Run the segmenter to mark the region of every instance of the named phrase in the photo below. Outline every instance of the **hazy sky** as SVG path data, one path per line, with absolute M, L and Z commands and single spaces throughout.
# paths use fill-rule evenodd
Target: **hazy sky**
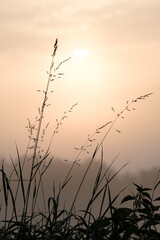
M 63 112 L 68 110 L 73 104 L 78 103 L 74 110 L 63 123 L 59 133 L 55 136 L 51 150 L 54 155 L 73 161 L 77 153 L 74 147 L 81 147 L 86 141 L 88 134 L 94 133 L 96 129 L 109 121 L 114 120 L 116 114 L 112 111 L 111 106 L 115 109 L 117 113 L 121 112 L 127 102 L 147 93 L 155 93 L 148 99 L 138 102 L 133 106 L 137 111 L 126 112 L 124 119 L 120 119 L 113 128 L 104 145 L 104 159 L 109 162 L 120 152 L 119 158 L 116 164 L 117 168 L 126 162 L 131 161 L 126 171 L 137 171 L 144 168 L 148 169 L 159 165 L 160 159 L 160 115 L 159 111 L 160 97 L 160 0 L 80 0 L 44 0 L 1 0 L 0 9 L 0 74 L 1 78 L 0 83 L 1 94 L 0 99 L 1 116 L 0 121 L 0 148 L 1 158 L 8 158 L 9 154 L 15 155 L 15 141 L 19 147 L 20 153 L 24 153 L 28 139 L 26 130 L 27 118 L 34 122 L 38 107 L 42 100 L 42 95 L 35 90 L 44 88 L 47 80 L 46 72 L 49 68 L 50 62 L 50 55 L 53 49 L 55 38 L 59 40 L 56 64 L 71 56 L 71 60 L 64 64 L 60 71 L 65 73 L 64 77 L 56 81 L 51 87 L 54 91 L 49 100 L 51 106 L 46 109 L 45 124 L 49 121 L 50 123 L 45 140 L 46 145 L 51 134 L 56 125 L 56 118 L 59 119 L 63 116 Z M 84 49 L 88 50 L 88 57 L 81 59 L 77 59 L 73 57 L 74 50 Z M 102 138 L 105 133 L 106 127 L 95 143 Z M 81 159 L 85 159 L 90 155 L 83 155 Z M 115 130 L 121 130 L 121 135 Z

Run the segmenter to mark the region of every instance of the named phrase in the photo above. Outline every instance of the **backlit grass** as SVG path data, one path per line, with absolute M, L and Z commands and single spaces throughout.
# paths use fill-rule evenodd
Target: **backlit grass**
M 49 122 L 45 127 L 43 123 L 45 110 L 49 106 L 48 101 L 49 97 L 52 92 L 52 82 L 64 75 L 60 71 L 60 66 L 70 59 L 66 59 L 55 67 L 55 59 L 58 46 L 58 40 L 56 40 L 54 46 L 50 67 L 47 73 L 48 77 L 45 91 L 38 90 L 43 96 L 41 107 L 38 108 L 38 113 L 33 124 L 28 118 L 28 126 L 27 126 L 29 141 L 24 157 L 21 157 L 17 145 L 16 147 L 17 157 L 16 161 L 11 158 L 12 170 L 9 175 L 6 171 L 4 160 L 0 169 L 1 175 L 1 183 L 0 200 L 1 204 L 0 227 L 0 239 L 7 240 L 15 239 L 13 240 L 52 239 L 56 240 L 91 239 L 99 240 L 106 239 L 110 240 L 127 239 L 139 239 L 143 240 L 148 239 L 160 239 L 160 233 L 158 227 L 160 223 L 160 217 L 159 206 L 160 197 L 155 197 L 155 192 L 159 186 L 159 174 L 157 175 L 153 189 L 147 188 L 133 182 L 135 192 L 123 198 L 120 206 L 116 207 L 116 201 L 125 189 L 120 190 L 113 197 L 110 185 L 117 175 L 127 164 L 127 163 L 116 172 L 110 176 L 110 170 L 118 156 L 118 154 L 106 170 L 103 164 L 103 144 L 113 127 L 119 119 L 124 117 L 124 112 L 135 110 L 134 105 L 138 102 L 149 97 L 152 93 L 146 94 L 127 102 L 121 112 L 115 114 L 115 119 L 107 122 L 95 130 L 92 135 L 88 136 L 81 148 L 76 148 L 77 155 L 59 186 L 58 191 L 54 183 L 52 185 L 52 194 L 46 198 L 43 179 L 54 159 L 50 151 L 53 139 L 67 116 L 74 108 L 78 104 L 73 104 L 69 110 L 64 113 L 61 119 L 56 121 L 57 123 L 56 127 L 52 132 L 51 138 L 48 142 L 48 146 L 45 150 L 41 148 Z M 96 143 L 96 147 L 90 156 L 88 166 L 85 170 L 81 180 L 73 198 L 70 207 L 66 208 L 61 197 L 64 189 L 68 188 L 70 182 L 74 182 L 72 175 L 73 169 L 80 164 L 80 157 L 84 151 L 89 154 L 92 145 Z M 84 184 L 89 171 L 99 152 L 100 160 L 95 179 L 93 179 L 93 187 L 91 191 L 90 198 L 84 209 L 76 209 L 76 202 L 81 193 L 81 189 Z M 98 213 L 94 214 L 94 206 L 98 201 Z M 102 135 L 101 139 L 98 143 L 95 136 L 101 133 Z M 26 177 L 25 168 L 30 169 Z M 116 129 L 117 133 L 121 133 L 119 129 Z M 130 203 L 130 207 L 125 204 Z M 115 112 L 114 108 L 111 109 Z

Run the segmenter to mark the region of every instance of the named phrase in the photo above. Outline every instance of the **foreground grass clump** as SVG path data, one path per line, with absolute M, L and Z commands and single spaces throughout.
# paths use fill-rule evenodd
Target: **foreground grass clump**
M 52 239 L 56 240 L 91 239 L 100 240 L 107 239 L 111 240 L 126 239 L 136 239 L 147 240 L 160 239 L 160 217 L 159 206 L 160 197 L 155 197 L 155 192 L 158 188 L 160 183 L 158 174 L 153 189 L 143 187 L 134 183 L 135 192 L 130 195 L 125 196 L 122 200 L 121 205 L 117 207 L 115 203 L 120 195 L 125 189 L 121 190 L 113 198 L 110 185 L 116 176 L 127 164 L 126 164 L 114 174 L 110 176 L 110 170 L 112 165 L 118 156 L 118 154 L 108 168 L 104 170 L 103 159 L 103 143 L 111 130 L 119 118 L 123 118 L 124 112 L 129 112 L 133 109 L 132 105 L 149 97 L 152 93 L 146 94 L 126 103 L 126 105 L 120 113 L 116 113 L 115 119 L 106 123 L 97 129 L 86 141 L 81 148 L 76 148 L 77 155 L 58 190 L 58 192 L 54 183 L 51 196 L 46 199 L 43 178 L 51 164 L 53 160 L 50 151 L 52 140 L 67 116 L 77 104 L 74 104 L 62 117 L 57 123 L 55 130 L 54 129 L 46 151 L 42 147 L 42 143 L 49 123 L 43 127 L 43 122 L 45 110 L 49 106 L 48 101 L 49 96 L 52 92 L 52 82 L 64 75 L 59 70 L 62 64 L 70 59 L 63 61 L 55 68 L 55 58 L 58 46 L 58 41 L 56 40 L 54 46 L 50 68 L 49 67 L 46 89 L 42 91 L 43 97 L 42 105 L 38 109 L 38 114 L 35 119 L 35 123 L 33 125 L 28 118 L 28 127 L 29 139 L 27 149 L 24 157 L 22 158 L 19 153 L 18 147 L 16 145 L 17 161 L 13 161 L 12 156 L 11 159 L 13 169 L 9 175 L 6 171 L 3 160 L 0 171 L 2 178 L 2 185 L 0 193 L 1 204 L 0 227 L 0 239 L 7 240 L 22 240 Z M 80 155 L 84 152 L 89 153 L 89 148 L 94 144 L 96 135 L 103 131 L 105 131 L 101 140 L 97 143 L 89 162 L 73 198 L 69 208 L 62 207 L 62 193 L 68 186 L 72 178 L 71 174 L 75 166 L 79 164 Z M 76 209 L 76 202 L 87 175 L 98 153 L 100 153 L 100 159 L 99 168 L 93 181 L 94 183 L 87 205 L 84 209 Z M 95 214 L 93 210 L 98 199 L 99 212 Z M 29 174 L 26 176 L 24 169 L 29 167 Z

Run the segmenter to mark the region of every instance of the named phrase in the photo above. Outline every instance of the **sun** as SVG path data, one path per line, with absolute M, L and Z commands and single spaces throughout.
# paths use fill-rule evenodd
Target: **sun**
M 76 58 L 83 59 L 81 58 L 86 58 L 88 55 L 88 50 L 86 49 L 81 49 L 74 51 L 74 57 Z

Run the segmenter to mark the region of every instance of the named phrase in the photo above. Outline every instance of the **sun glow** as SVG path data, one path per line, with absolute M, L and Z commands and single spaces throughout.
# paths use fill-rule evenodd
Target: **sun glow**
M 84 49 L 78 49 L 80 50 L 76 50 L 74 53 L 74 57 L 77 58 L 86 58 L 88 55 L 88 50 Z

